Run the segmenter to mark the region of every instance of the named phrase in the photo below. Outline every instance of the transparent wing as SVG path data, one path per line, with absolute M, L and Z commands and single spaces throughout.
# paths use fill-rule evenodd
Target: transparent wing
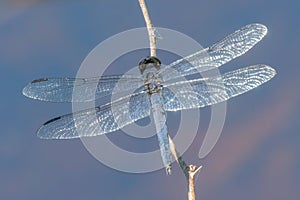
M 28 84 L 23 90 L 23 94 L 28 97 L 44 101 L 57 102 L 83 102 L 92 101 L 99 98 L 116 93 L 123 91 L 127 91 L 137 89 L 143 85 L 142 78 L 133 76 L 115 75 L 117 76 L 107 76 L 91 78 L 44 78 L 35 80 Z M 76 88 L 76 91 L 73 96 L 73 89 Z
M 173 84 L 167 85 L 162 89 L 162 96 L 164 107 L 166 111 L 173 111 L 189 109 L 202 107 L 222 102 L 229 99 L 233 97 L 244 93 L 268 81 L 275 76 L 276 72 L 273 68 L 265 65 L 255 65 L 248 67 L 244 68 L 234 71 L 223 74 L 222 76 L 210 78 L 205 78 L 187 81 L 178 82 Z
M 43 125 L 38 131 L 38 136 L 43 139 L 67 139 L 100 135 L 115 131 L 125 126 L 150 115 L 150 104 L 148 94 L 145 92 L 140 92 L 119 99 L 111 103 L 91 109 L 89 109 L 69 114 L 59 117 L 50 120 Z
M 175 78 L 209 70 L 216 68 L 243 54 L 249 50 L 263 38 L 267 33 L 267 29 L 264 25 L 258 24 L 250 24 L 240 29 L 216 43 L 208 48 L 202 50 L 184 58 L 178 60 L 174 62 L 162 69 L 160 73 L 165 81 Z

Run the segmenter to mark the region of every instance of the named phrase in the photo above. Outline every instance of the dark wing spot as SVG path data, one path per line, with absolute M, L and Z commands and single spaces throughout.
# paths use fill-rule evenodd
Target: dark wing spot
M 52 122 L 59 120 L 61 117 L 58 117 L 54 118 L 44 123 L 43 125 L 46 125 Z
M 48 81 L 48 78 L 42 78 L 40 79 L 34 80 L 30 83 L 35 83 L 39 82 Z

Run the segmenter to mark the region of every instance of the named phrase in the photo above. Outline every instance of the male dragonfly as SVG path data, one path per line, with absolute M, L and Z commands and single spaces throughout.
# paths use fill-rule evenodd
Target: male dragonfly
M 28 97 L 44 101 L 57 102 L 87 102 L 120 92 L 136 89 L 134 93 L 120 98 L 104 105 L 65 115 L 49 120 L 40 127 L 37 134 L 41 139 L 68 139 L 101 135 L 115 131 L 140 119 L 147 117 L 152 113 L 154 120 L 163 163 L 166 168 L 167 174 L 171 173 L 172 156 L 170 151 L 166 121 L 166 111 L 174 111 L 197 108 L 219 103 L 246 92 L 270 80 L 277 73 L 274 69 L 263 64 L 255 65 L 229 72 L 222 75 L 205 78 L 199 78 L 191 80 L 177 80 L 182 77 L 214 69 L 247 52 L 267 34 L 267 28 L 260 24 L 250 24 L 240 29 L 209 47 L 184 58 L 178 60 L 162 68 L 159 58 L 153 57 L 148 57 L 139 63 L 140 76 L 131 76 L 119 75 L 94 78 L 45 78 L 34 80 L 23 89 L 23 94 Z M 93 113 L 97 114 L 95 118 L 88 117 Z M 75 87 L 78 95 L 72 95 Z M 77 119 L 75 124 L 73 118 Z M 94 85 L 96 91 L 92 89 Z

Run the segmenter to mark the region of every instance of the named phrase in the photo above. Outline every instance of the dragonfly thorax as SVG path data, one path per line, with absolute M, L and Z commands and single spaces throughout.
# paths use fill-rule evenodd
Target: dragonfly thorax
M 151 94 L 160 92 L 160 91 L 162 87 L 162 80 L 158 74 L 159 73 L 150 71 L 143 75 L 145 88 L 148 93 Z

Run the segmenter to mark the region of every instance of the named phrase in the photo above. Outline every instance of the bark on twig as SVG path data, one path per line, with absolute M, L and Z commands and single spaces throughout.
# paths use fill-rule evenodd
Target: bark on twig
M 144 0 L 139 0 L 139 4 L 141 8 L 146 24 L 146 25 L 148 32 L 150 44 L 150 55 L 156 57 L 156 39 L 155 30 L 151 22 L 146 5 Z

